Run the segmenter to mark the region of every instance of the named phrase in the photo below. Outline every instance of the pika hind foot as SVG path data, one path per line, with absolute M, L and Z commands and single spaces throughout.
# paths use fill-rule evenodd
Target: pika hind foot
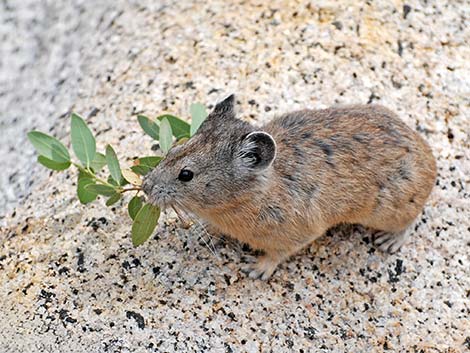
M 243 272 L 247 273 L 249 278 L 256 279 L 260 278 L 265 281 L 269 279 L 272 275 L 280 262 L 280 260 L 267 255 L 264 255 L 257 258 L 256 262 L 244 265 L 241 269 Z
M 382 251 L 390 253 L 394 253 L 398 251 L 406 241 L 409 233 L 408 229 L 403 231 L 394 233 L 392 232 L 380 231 L 374 234 L 374 244 Z

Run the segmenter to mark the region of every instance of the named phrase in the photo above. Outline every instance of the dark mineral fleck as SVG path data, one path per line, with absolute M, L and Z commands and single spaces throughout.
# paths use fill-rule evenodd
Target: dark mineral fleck
M 403 18 L 406 19 L 411 10 L 411 7 L 409 5 L 405 4 L 403 6 Z
M 129 319 L 133 319 L 136 321 L 137 325 L 140 329 L 144 329 L 145 327 L 145 321 L 142 315 L 133 311 L 127 311 L 126 313 L 126 317 Z

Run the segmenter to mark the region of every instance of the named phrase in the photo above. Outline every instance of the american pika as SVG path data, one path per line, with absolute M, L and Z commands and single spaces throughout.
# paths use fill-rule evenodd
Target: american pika
M 357 105 L 317 110 L 303 110 L 285 114 L 258 128 L 235 117 L 234 96 L 231 95 L 216 106 L 194 136 L 187 142 L 171 149 L 167 156 L 144 180 L 143 188 L 150 202 L 163 207 L 174 206 L 188 211 L 208 222 L 214 228 L 265 253 L 249 269 L 249 277 L 267 279 L 272 275 L 279 263 L 308 245 L 332 227 L 341 223 L 361 224 L 377 231 L 375 242 L 382 251 L 396 252 L 407 238 L 412 223 L 422 210 L 436 180 L 436 165 L 431 149 L 419 134 L 412 130 L 391 111 L 379 105 Z

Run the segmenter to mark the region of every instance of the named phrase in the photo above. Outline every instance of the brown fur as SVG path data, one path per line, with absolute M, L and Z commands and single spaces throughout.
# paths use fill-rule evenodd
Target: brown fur
M 233 96 L 218 105 L 195 136 L 183 145 L 173 149 L 165 160 L 144 182 L 144 189 L 152 202 L 183 207 L 209 222 L 222 232 L 265 252 L 265 256 L 250 268 L 250 277 L 268 278 L 280 262 L 309 244 L 324 233 L 327 229 L 340 223 L 356 223 L 381 231 L 379 242 L 384 250 L 397 250 L 405 238 L 405 231 L 419 214 L 434 185 L 436 174 L 435 160 L 427 143 L 387 108 L 375 105 L 339 107 L 321 110 L 307 110 L 284 114 L 261 128 L 265 135 L 254 134 L 250 145 L 246 135 L 255 130 L 253 126 L 234 118 Z M 177 180 L 178 172 L 185 167 L 195 172 L 194 180 L 186 183 Z M 247 149 L 253 152 L 247 156 Z

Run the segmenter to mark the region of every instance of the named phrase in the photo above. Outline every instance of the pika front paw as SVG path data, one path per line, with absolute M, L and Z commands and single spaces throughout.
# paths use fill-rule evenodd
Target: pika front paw
M 255 263 L 251 263 L 243 265 L 241 269 L 244 273 L 248 274 L 248 277 L 254 279 L 260 279 L 265 281 L 269 279 L 272 275 L 276 269 L 279 263 L 279 261 L 272 258 L 266 255 L 259 257 Z
M 408 230 L 403 231 L 395 233 L 390 232 L 380 231 L 374 234 L 374 238 L 373 243 L 381 250 L 390 253 L 394 253 L 398 251 L 406 241 L 408 234 Z

